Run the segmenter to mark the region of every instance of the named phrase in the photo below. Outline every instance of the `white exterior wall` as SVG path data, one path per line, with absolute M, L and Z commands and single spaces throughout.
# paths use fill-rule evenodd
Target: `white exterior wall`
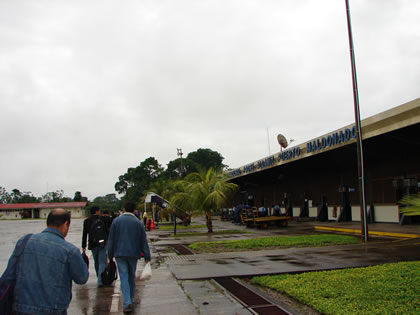
M 0 219 L 21 219 L 20 210 L 1 210 L 0 213 Z
M 19 214 L 24 210 L 22 209 L 14 209 L 12 210 L 0 210 L 0 220 L 3 219 L 21 219 L 21 215 Z M 77 207 L 75 208 L 67 208 L 65 209 L 71 212 L 71 217 L 74 218 L 81 218 L 85 217 L 85 210 L 82 208 Z M 46 219 L 52 208 L 43 208 L 41 209 L 40 210 L 40 219 Z M 31 209 L 24 209 L 26 210 L 30 210 L 33 215 L 34 211 L 35 210 Z
M 71 217 L 74 218 L 80 218 L 85 217 L 85 210 L 81 208 L 68 208 L 67 210 L 71 212 Z
M 375 222 L 380 223 L 380 222 L 387 223 L 399 223 L 399 209 L 397 205 L 375 205 L 374 216 Z M 352 221 L 360 221 L 360 206 L 356 205 L 357 206 L 352 206 Z M 328 220 L 332 221 L 336 221 L 339 217 L 340 211 L 339 207 L 337 207 L 337 217 L 333 217 L 333 207 L 331 205 L 328 209 Z M 369 211 L 369 207 L 367 207 L 367 211 Z
M 360 207 L 359 205 L 357 206 L 352 206 L 351 209 L 352 217 L 352 221 L 359 221 L 360 223 Z
M 332 221 L 336 221 L 339 215 L 339 212 L 340 210 L 338 206 L 336 206 L 336 211 L 337 209 L 336 215 L 334 218 L 333 213 L 334 206 L 328 206 L 328 220 Z
M 375 222 L 383 222 L 398 223 L 399 221 L 399 207 L 396 205 L 383 205 L 379 206 L 375 206 L 374 208 L 374 212 Z
M 317 216 L 317 207 L 312 207 L 310 208 L 309 209 L 309 217 L 313 217 L 316 218 Z

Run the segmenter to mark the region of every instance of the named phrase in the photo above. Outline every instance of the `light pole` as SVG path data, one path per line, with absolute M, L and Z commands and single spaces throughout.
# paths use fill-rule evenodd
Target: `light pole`
M 177 154 L 179 158 L 180 156 L 180 173 L 181 179 L 183 174 L 183 170 L 182 157 L 183 153 L 181 148 L 177 148 Z
M 366 210 L 365 187 L 364 165 L 363 160 L 363 155 L 362 136 L 360 118 L 358 90 L 356 68 L 353 43 L 350 14 L 349 1 L 345 0 L 346 4 L 347 21 L 349 42 L 351 63 L 352 74 L 353 94 L 354 102 L 355 124 L 356 128 L 357 148 L 357 153 L 358 175 L 360 207 L 361 233 L 364 237 L 365 242 L 367 242 L 368 238 L 367 215 Z

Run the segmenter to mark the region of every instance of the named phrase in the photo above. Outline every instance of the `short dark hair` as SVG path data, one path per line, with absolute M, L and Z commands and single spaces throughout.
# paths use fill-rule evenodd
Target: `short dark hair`
M 70 212 L 60 208 L 56 208 L 58 209 L 54 209 L 48 214 L 47 221 L 47 226 L 51 226 L 58 227 L 65 223 L 66 222 L 71 222 L 71 216 Z
M 126 201 L 124 205 L 124 209 L 128 212 L 129 212 L 133 213 L 136 208 L 136 204 L 134 202 L 130 201 Z
M 109 214 L 109 211 L 108 210 L 104 210 L 103 213 L 104 214 Z
M 101 209 L 97 206 L 92 206 L 90 210 L 90 214 L 92 215 L 97 213 L 96 212 L 100 210 Z

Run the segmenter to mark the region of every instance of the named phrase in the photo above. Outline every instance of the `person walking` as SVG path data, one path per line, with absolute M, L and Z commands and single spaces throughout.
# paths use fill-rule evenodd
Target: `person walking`
M 56 208 L 51 211 L 47 218 L 47 228 L 40 233 L 31 236 L 18 262 L 15 276 L 16 282 L 14 296 L 13 311 L 17 314 L 67 314 L 67 309 L 72 297 L 72 284 L 73 280 L 77 284 L 85 284 L 89 276 L 87 265 L 84 261 L 78 248 L 65 240 L 69 230 L 71 219 L 70 213 L 61 208 Z M 15 249 L 18 248 L 24 237 L 17 242 Z
M 110 261 L 115 257 L 119 274 L 123 299 L 123 312 L 128 313 L 134 310 L 133 304 L 134 300 L 136 283 L 135 282 L 135 276 L 137 265 L 137 260 L 141 258 L 142 252 L 146 263 L 150 261 L 151 257 L 144 226 L 142 222 L 136 218 L 133 213 L 136 207 L 134 202 L 127 201 L 124 206 L 124 213 L 113 221 L 110 232 L 107 245 L 108 257 Z
M 94 261 L 95 270 L 97 278 L 98 288 L 103 286 L 101 278 L 101 274 L 105 268 L 106 262 L 106 244 L 109 232 L 109 226 L 112 222 L 103 218 L 100 212 L 100 208 L 96 206 L 92 206 L 90 210 L 91 214 L 89 218 L 85 219 L 83 223 L 82 242 L 82 246 L 83 252 L 86 252 L 86 245 L 88 242 L 88 249 L 91 250 Z

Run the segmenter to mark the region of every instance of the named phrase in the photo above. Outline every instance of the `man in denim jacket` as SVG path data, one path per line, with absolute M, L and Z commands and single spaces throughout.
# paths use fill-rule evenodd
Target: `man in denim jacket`
M 77 247 L 70 243 L 65 241 L 70 225 L 70 213 L 63 209 L 59 208 L 51 211 L 48 216 L 47 221 L 47 228 L 40 233 L 32 235 L 27 244 L 17 266 L 16 283 L 14 294 L 14 300 L 13 309 L 16 314 L 67 314 L 67 309 L 72 297 L 72 281 L 78 284 L 85 284 L 89 278 L 88 269 L 86 264 L 83 260 L 80 252 Z M 18 242 L 17 247 L 23 239 L 23 236 Z
M 133 302 L 135 294 L 135 276 L 137 264 L 137 260 L 140 259 L 142 253 L 144 253 L 144 258 L 147 264 L 151 258 L 145 230 L 143 223 L 137 219 L 133 212 L 136 207 L 135 203 L 127 201 L 124 206 L 124 213 L 113 221 L 108 239 L 107 247 L 109 259 L 116 258 L 120 280 L 123 299 L 123 312 L 126 313 L 134 311 Z

